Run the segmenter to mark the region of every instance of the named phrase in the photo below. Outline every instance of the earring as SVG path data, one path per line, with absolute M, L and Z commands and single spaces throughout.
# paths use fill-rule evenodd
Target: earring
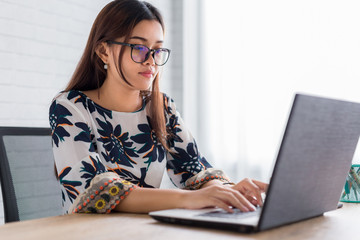
M 104 69 L 107 70 L 108 68 L 108 66 L 105 62 L 104 67 Z

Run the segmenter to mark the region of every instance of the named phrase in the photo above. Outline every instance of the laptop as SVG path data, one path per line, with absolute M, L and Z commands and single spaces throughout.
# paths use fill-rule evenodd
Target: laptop
M 174 209 L 150 212 L 150 216 L 159 221 L 180 224 L 233 230 L 241 232 L 257 232 L 304 220 L 323 215 L 326 212 L 336 209 L 356 149 L 360 134 L 360 104 L 351 102 L 300 94 L 296 94 L 292 106 L 273 170 L 272 175 L 262 209 L 249 213 L 243 213 L 239 211 L 228 213 L 218 208 L 212 208 L 196 210 Z

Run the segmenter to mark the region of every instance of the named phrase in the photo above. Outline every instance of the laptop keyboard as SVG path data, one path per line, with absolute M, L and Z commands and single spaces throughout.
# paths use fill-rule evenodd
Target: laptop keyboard
M 243 212 L 238 209 L 235 209 L 234 207 L 233 211 L 235 212 L 231 213 L 227 212 L 224 210 L 219 210 L 206 213 L 197 215 L 199 216 L 212 217 L 223 218 L 240 219 L 248 217 L 255 216 L 260 214 L 261 208 L 257 208 L 257 210 L 252 212 Z

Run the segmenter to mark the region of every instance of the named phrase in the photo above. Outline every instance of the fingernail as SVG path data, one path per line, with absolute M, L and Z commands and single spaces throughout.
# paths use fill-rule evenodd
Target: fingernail
M 227 212 L 232 213 L 234 212 L 232 208 L 231 207 L 227 207 L 229 208 L 225 209 Z

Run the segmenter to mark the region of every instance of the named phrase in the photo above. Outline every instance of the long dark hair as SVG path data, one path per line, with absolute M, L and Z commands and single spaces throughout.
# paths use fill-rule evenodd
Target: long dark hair
M 163 19 L 159 11 L 154 6 L 149 3 L 136 0 L 115 0 L 106 5 L 100 12 L 94 22 L 83 54 L 72 77 L 65 90 L 65 91 L 76 90 L 84 91 L 98 89 L 105 81 L 107 72 L 104 68 L 104 63 L 96 53 L 97 48 L 104 42 L 125 36 L 125 42 L 128 41 L 135 26 L 142 20 L 153 20 L 157 21 L 161 24 L 163 31 L 165 31 Z M 159 90 L 159 75 L 158 73 L 153 82 L 151 91 L 140 91 L 140 94 L 150 100 L 150 109 L 149 113 L 151 126 L 161 144 L 168 150 L 167 139 L 169 135 L 166 130 L 164 111 L 164 103 L 163 96 Z M 119 55 L 117 70 L 123 79 L 127 84 L 132 85 L 126 80 L 121 67 L 121 60 L 124 53 L 123 47 Z

